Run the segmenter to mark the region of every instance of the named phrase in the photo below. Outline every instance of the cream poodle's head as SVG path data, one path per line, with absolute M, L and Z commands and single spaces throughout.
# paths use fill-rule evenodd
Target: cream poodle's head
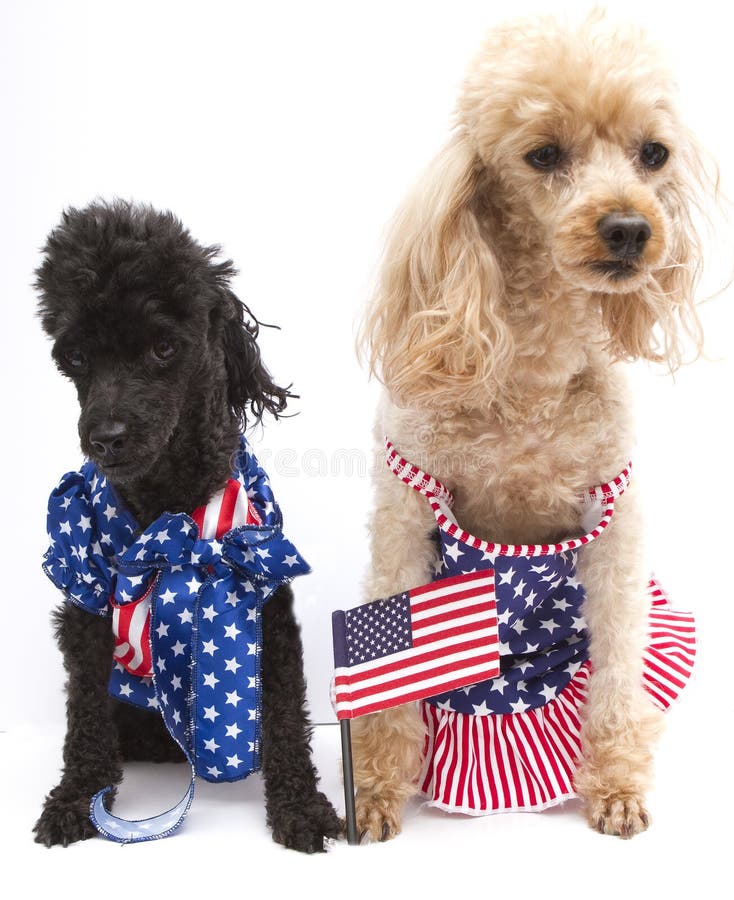
M 672 367 L 679 365 L 681 331 L 700 345 L 699 325 L 693 310 L 693 293 L 699 270 L 699 245 L 690 216 L 702 183 L 702 168 L 693 142 L 677 118 L 670 77 L 637 31 L 610 30 L 597 16 L 577 28 L 564 28 L 550 20 L 506 26 L 491 33 L 468 75 L 459 100 L 457 130 L 398 215 L 386 253 L 381 286 L 365 327 L 374 366 L 399 400 L 430 402 L 468 391 L 492 378 L 505 378 L 519 350 L 527 357 L 536 334 L 578 322 L 580 303 L 587 319 L 585 335 L 605 342 L 613 358 L 663 359 Z

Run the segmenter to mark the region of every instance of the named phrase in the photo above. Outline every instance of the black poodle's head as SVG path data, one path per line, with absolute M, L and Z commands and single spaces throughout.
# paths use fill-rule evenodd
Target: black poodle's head
M 258 421 L 266 411 L 276 416 L 284 410 L 289 393 L 275 384 L 262 363 L 256 340 L 258 330 L 229 286 L 234 270 L 231 261 L 216 261 L 219 247 L 199 245 L 174 215 L 144 206 L 119 201 L 94 203 L 82 210 L 69 209 L 47 239 L 43 261 L 36 273 L 40 299 L 39 309 L 43 327 L 54 341 L 53 356 L 60 370 L 75 383 L 81 408 L 79 431 L 82 450 L 112 481 L 123 484 L 143 476 L 174 441 L 183 441 L 204 423 L 213 439 L 244 427 L 247 415 Z

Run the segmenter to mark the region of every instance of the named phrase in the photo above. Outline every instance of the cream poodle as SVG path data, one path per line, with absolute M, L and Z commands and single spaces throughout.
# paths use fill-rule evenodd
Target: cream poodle
M 583 798 L 589 823 L 603 833 L 632 837 L 650 824 L 645 801 L 662 714 L 644 687 L 643 664 L 650 612 L 639 505 L 626 467 L 635 443 L 623 360 L 646 359 L 677 368 L 688 345 L 700 351 L 702 332 L 692 303 L 700 266 L 700 248 L 691 213 L 705 185 L 697 149 L 675 112 L 670 78 L 637 30 L 612 30 L 596 16 L 575 28 L 545 19 L 502 27 L 489 34 L 462 87 L 454 133 L 399 211 L 388 240 L 379 288 L 365 320 L 364 348 L 385 388 L 375 435 L 391 442 L 390 465 L 377 467 L 368 598 L 387 597 L 452 571 L 445 552 L 466 553 L 477 547 L 495 567 L 514 554 L 531 574 L 555 554 L 565 573 L 560 604 L 581 597 L 575 628 L 563 645 L 568 657 L 580 643 L 585 651 L 546 692 L 547 706 L 534 705 L 525 680 L 512 682 L 520 705 L 504 711 L 499 699 L 518 667 L 535 664 L 535 645 L 504 643 L 501 680 L 490 686 L 499 702 L 474 706 L 474 717 L 449 700 L 404 705 L 354 720 L 358 828 L 381 841 L 400 832 L 403 802 L 420 787 L 440 807 L 472 813 L 543 808 L 575 794 Z M 557 788 L 523 787 L 532 729 L 555 731 L 556 757 L 537 735 L 535 761 Z M 473 748 L 463 787 L 449 784 L 461 746 Z M 503 579 L 523 595 L 527 585 L 506 565 Z M 564 786 L 562 769 L 571 760 L 570 783 Z M 553 633 L 557 620 L 546 618 L 542 626 Z M 525 603 L 533 613 L 535 590 Z M 516 635 L 526 629 L 515 616 Z

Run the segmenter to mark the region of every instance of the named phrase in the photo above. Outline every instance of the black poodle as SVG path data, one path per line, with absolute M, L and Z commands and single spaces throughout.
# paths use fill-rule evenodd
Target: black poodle
M 291 394 L 274 383 L 262 362 L 256 340 L 258 328 L 229 287 L 234 271 L 231 261 L 215 261 L 220 248 L 200 246 L 173 214 L 121 201 L 68 210 L 48 238 L 37 276 L 42 326 L 54 341 L 53 356 L 59 368 L 76 385 L 81 411 L 78 426 L 82 451 L 110 483 L 135 521 L 145 526 L 167 511 L 192 511 L 204 505 L 227 482 L 245 424 L 282 413 Z M 68 674 L 67 729 L 62 780 L 49 794 L 35 828 L 36 840 L 48 846 L 73 842 L 96 834 L 89 816 L 90 797 L 106 786 L 120 784 L 123 760 L 183 760 L 183 754 L 168 733 L 159 714 L 114 701 L 107 692 L 114 644 L 109 616 L 95 616 L 67 601 L 55 614 L 56 632 Z M 293 614 L 291 588 L 283 583 L 262 608 L 262 758 L 268 823 L 277 842 L 305 852 L 323 851 L 325 837 L 337 837 L 342 825 L 327 798 L 317 790 L 318 777 L 310 757 L 310 726 L 307 718 L 300 632 Z

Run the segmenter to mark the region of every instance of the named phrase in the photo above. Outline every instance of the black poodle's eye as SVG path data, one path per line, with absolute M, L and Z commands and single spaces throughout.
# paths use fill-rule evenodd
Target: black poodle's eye
M 669 151 L 664 145 L 658 142 L 647 142 L 642 147 L 640 153 L 640 159 L 644 166 L 653 170 L 661 168 L 665 163 L 669 156 Z
M 176 353 L 177 348 L 169 341 L 165 339 L 159 339 L 152 347 L 152 352 L 156 359 L 163 362 L 169 361 Z
M 78 373 L 86 369 L 88 363 L 87 358 L 83 352 L 76 348 L 72 348 L 63 352 L 61 358 L 66 368 L 71 372 Z
M 561 161 L 563 156 L 560 146 L 553 144 L 549 144 L 536 149 L 526 154 L 525 159 L 530 165 L 537 169 L 545 171 L 551 170 L 557 167 Z

